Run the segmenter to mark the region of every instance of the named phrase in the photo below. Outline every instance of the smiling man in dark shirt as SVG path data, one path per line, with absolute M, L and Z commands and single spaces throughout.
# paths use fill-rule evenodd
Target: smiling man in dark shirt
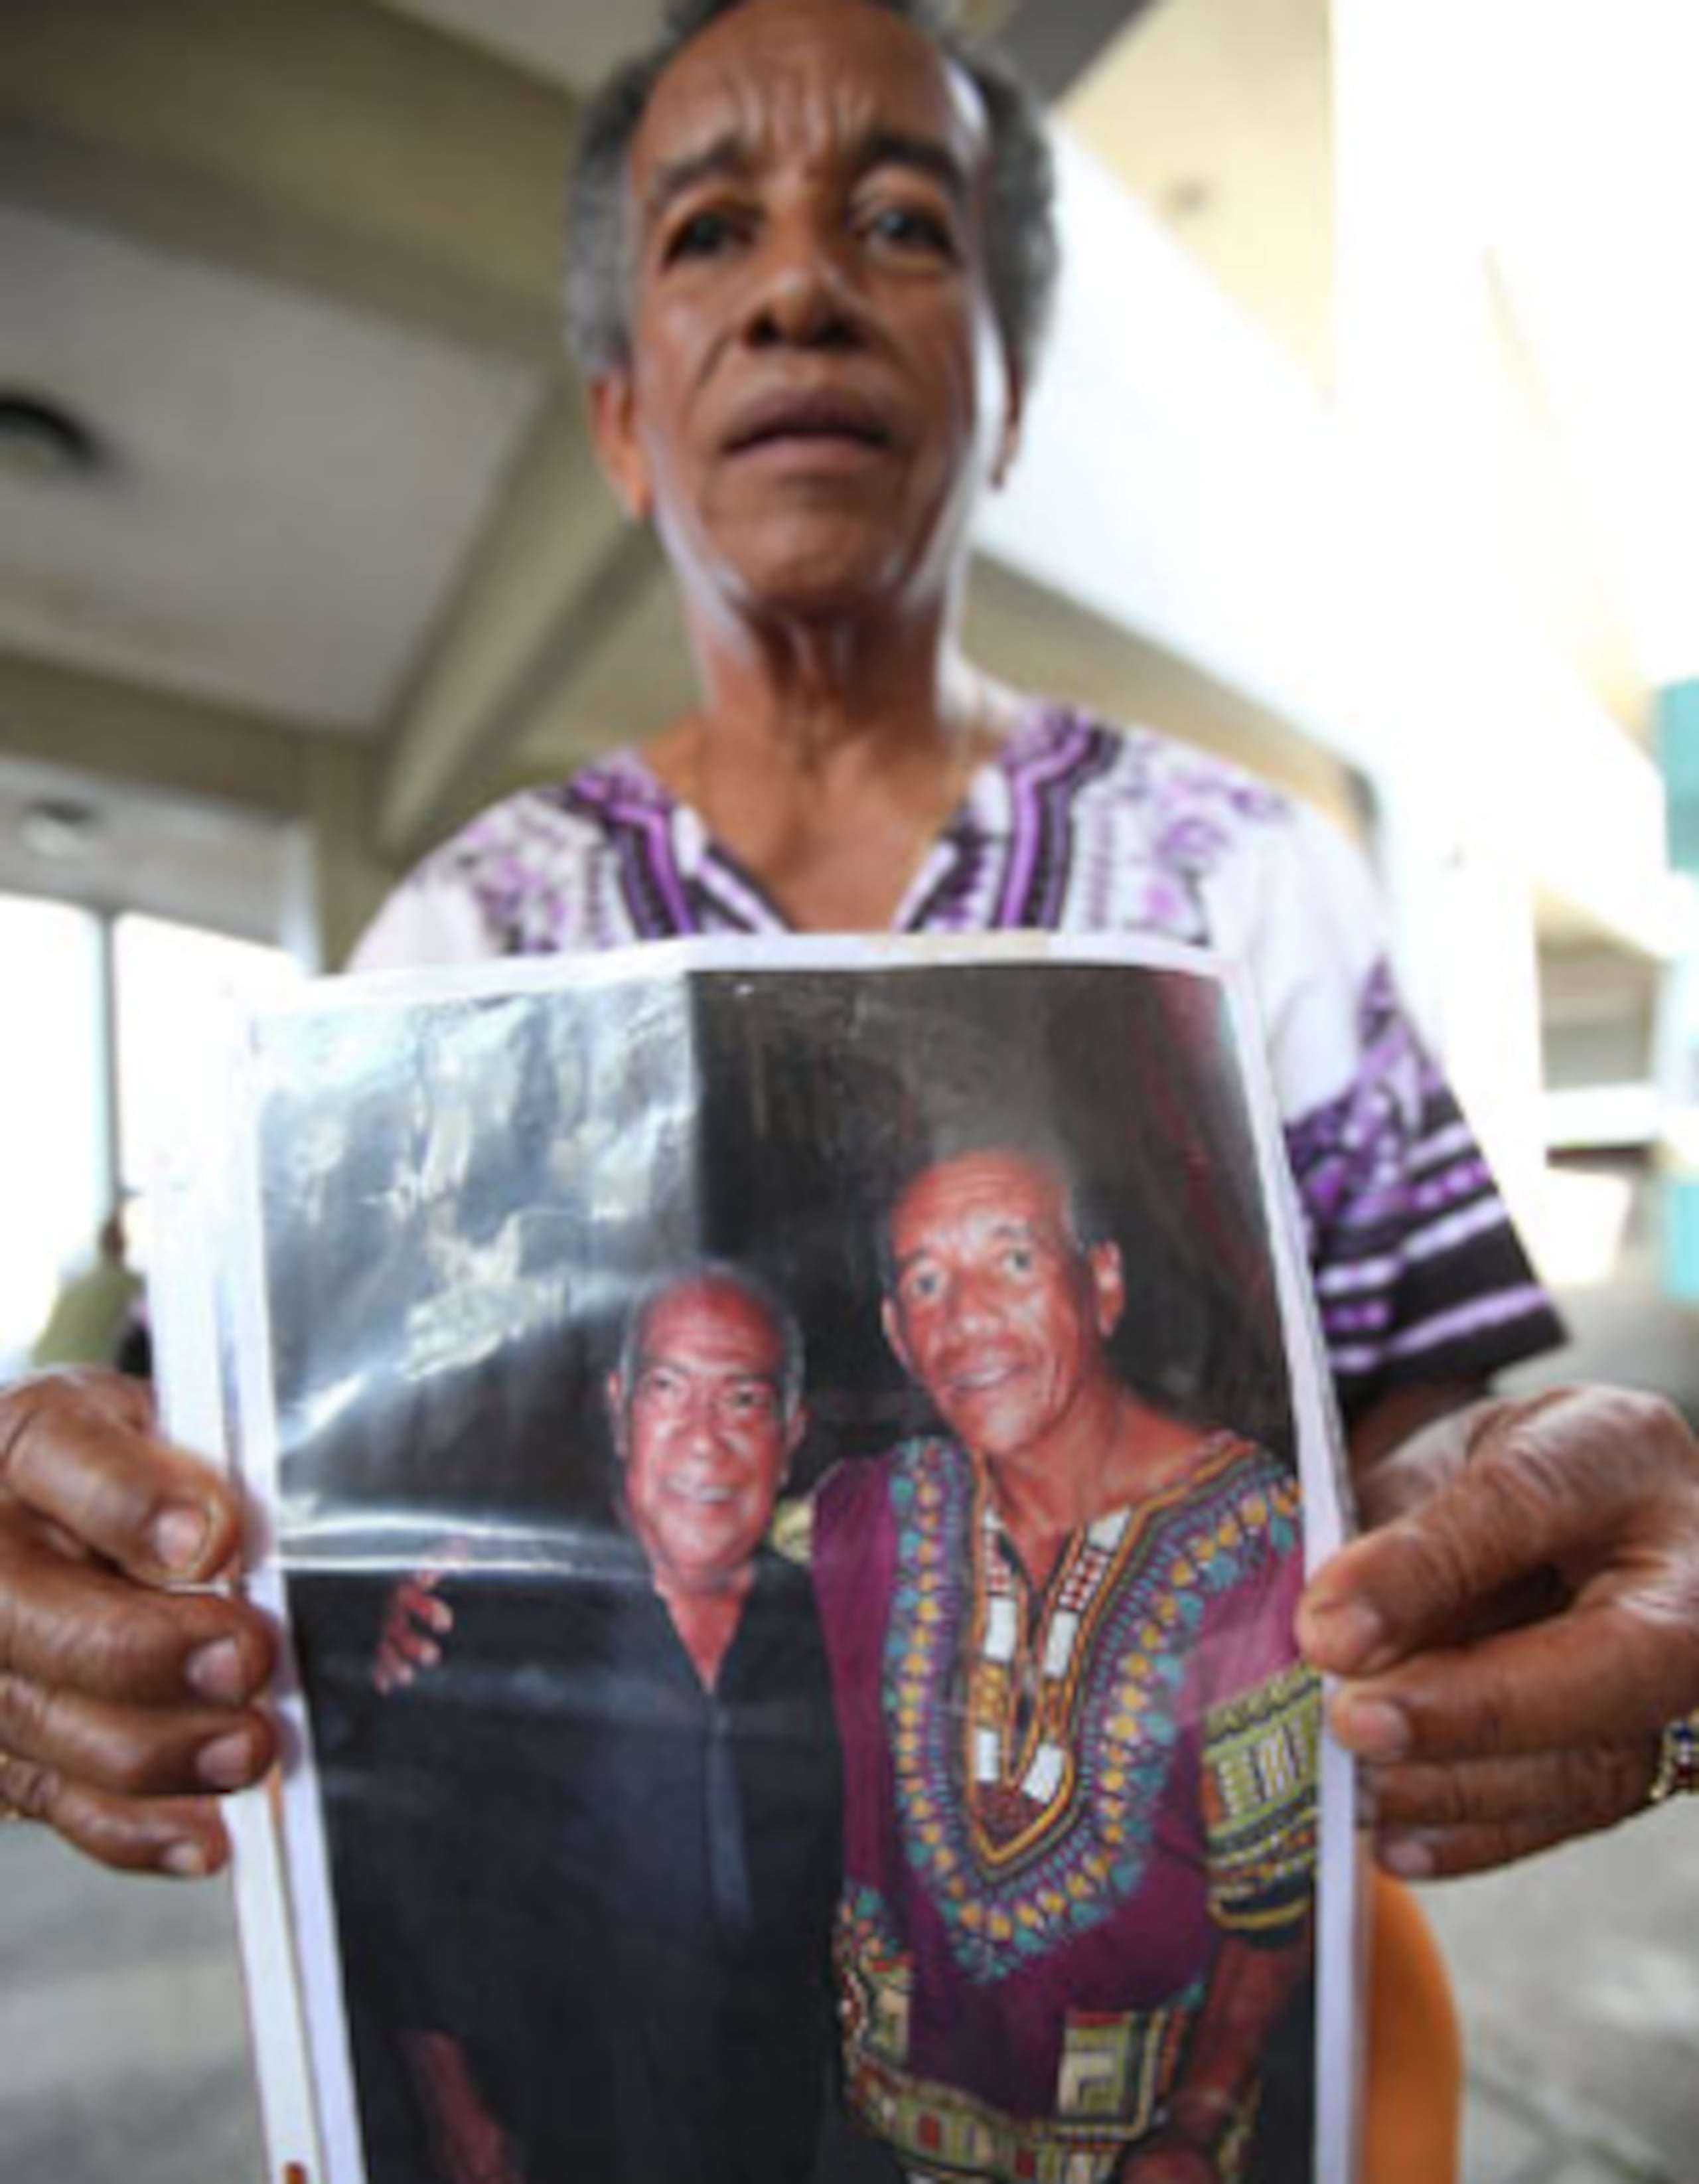
M 449 2184 L 794 2184 L 810 2172 L 833 2066 L 829 1937 L 839 1875 L 840 1771 L 825 1658 L 807 1579 L 760 1544 L 803 1425 L 799 1343 L 783 1309 L 738 1272 L 715 1265 L 666 1282 L 638 1301 L 608 1389 L 627 1522 L 622 1531 L 572 1539 L 567 1554 L 460 1575 L 443 1589 L 455 1633 L 441 1668 L 384 1705 L 343 1838 L 339 1880 L 369 2166 L 376 2184 L 417 2184 L 421 2159 Z

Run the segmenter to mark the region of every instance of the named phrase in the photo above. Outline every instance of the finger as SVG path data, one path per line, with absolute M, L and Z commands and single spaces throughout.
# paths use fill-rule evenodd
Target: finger
M 1585 1832 L 1613 1825 L 1643 1808 L 1656 1762 L 1653 1740 L 1638 1739 L 1621 1744 L 1440 1766 L 1420 1763 L 1373 1769 L 1370 1799 L 1374 1831 L 1381 1841 L 1473 1826 L 1548 1823 L 1565 1834 Z
M 1409 1881 L 1457 1877 L 1491 1870 L 1560 1846 L 1579 1836 L 1610 1826 L 1641 1808 L 1636 1803 L 1627 1811 L 1591 1820 L 1557 1813 L 1524 1814 L 1515 1818 L 1423 1830 L 1409 1829 L 1378 1832 L 1373 1845 L 1377 1863 L 1396 1877 Z
M 1668 1405 L 1629 1390 L 1559 1390 L 1534 1403 L 1491 1405 L 1427 1430 L 1442 1469 L 1448 1434 L 1466 1435 L 1468 1462 L 1451 1469 L 1446 1485 L 1415 1509 L 1343 1550 L 1316 1576 L 1300 1606 L 1299 1640 L 1314 1665 L 1339 1674 L 1376 1673 L 1435 1641 L 1454 1640 L 1486 1601 L 1514 1588 L 1546 1566 L 1586 1575 L 1614 1555 L 1627 1573 L 1679 1539 L 1690 1546 L 1699 1511 L 1699 1456 L 1685 1426 Z
M 47 1770 L 65 1781 L 127 1797 L 231 1791 L 252 1785 L 266 1772 L 276 1753 L 275 1731 L 266 1717 L 254 1710 L 236 1714 L 207 1708 L 162 1711 L 105 1704 L 37 1685 L 12 1675 L 0 1674 L 0 1747 L 12 1761 Z
M 454 1615 L 450 1603 L 435 1596 L 433 1588 L 442 1582 L 445 1572 L 424 1573 L 398 1586 L 393 1596 L 389 1618 L 398 1637 L 414 1635 L 418 1625 L 444 1635 L 453 1627 Z
M 54 1524 L 136 1577 L 153 1585 L 208 1581 L 228 1568 L 240 1545 L 240 1514 L 233 1490 L 203 1462 L 156 1437 L 150 1401 L 142 1384 L 119 1375 L 66 1372 L 42 1374 L 18 1384 L 0 1398 L 0 1489 L 35 1515 Z
M 88 1857 L 116 1869 L 192 1879 L 217 1872 L 228 1862 L 229 1843 L 215 1798 L 129 1800 L 69 1781 L 50 1769 L 0 1752 L 0 1801 L 23 1817 L 43 1823 Z
M 1582 1604 L 1565 1614 L 1462 1648 L 1429 1652 L 1381 1676 L 1338 1687 L 1329 1700 L 1329 1722 L 1340 1742 L 1357 1757 L 1372 1761 L 1450 1761 L 1554 1752 L 1611 1743 L 1651 1732 L 1686 1708 L 1699 1684 L 1699 1624 L 1619 1603 Z
M 260 1613 L 246 1602 L 214 1594 L 152 1592 L 98 1567 L 67 1561 L 15 1524 L 0 1524 L 0 1671 L 25 1682 L 122 1704 L 167 1707 L 201 1700 L 215 1706 L 245 1706 L 255 1697 L 270 1674 L 275 1651 L 270 1634 Z
M 409 1688 L 415 1680 L 421 1667 L 432 1666 L 432 1661 L 411 1658 L 397 1646 L 387 1644 L 380 1649 L 372 1666 L 372 1682 L 376 1690 L 383 1696 Z

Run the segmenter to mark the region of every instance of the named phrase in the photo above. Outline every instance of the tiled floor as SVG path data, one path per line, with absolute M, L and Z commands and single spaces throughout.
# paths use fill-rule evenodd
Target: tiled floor
M 1429 1892 L 1426 1901 L 1451 1963 L 1469 2034 L 1470 2071 L 1463 2184 L 1694 2184 L 1699 2178 L 1699 1807 L 1687 1807 L 1512 1873 Z M 221 1889 L 118 1880 L 86 1869 L 37 1830 L 0 1829 L 0 2178 L 23 2184 L 259 2184 L 262 2174 L 228 1904 Z
M 1470 2075 L 1465 2136 L 1465 2184 L 1694 2184 L 1699 2178 L 1699 1806 L 1687 1805 L 1508 1872 L 1428 1890 L 1423 1900 L 1450 1962 L 1465 2024 Z

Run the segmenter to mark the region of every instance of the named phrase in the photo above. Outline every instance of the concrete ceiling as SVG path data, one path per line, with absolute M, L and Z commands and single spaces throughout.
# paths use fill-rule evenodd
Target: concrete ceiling
M 622 0 L 619 7 L 561 4 L 561 0 L 382 0 L 398 12 L 488 52 L 555 85 L 572 90 L 596 82 L 633 51 L 638 50 L 660 28 L 666 0 Z
M 574 92 L 595 84 L 632 53 L 641 50 L 662 26 L 667 0 L 625 0 L 618 8 L 562 4 L 562 0 L 382 0 L 382 3 Z M 1114 0 L 1111 8 L 1088 0 L 1074 0 L 1070 7 L 1029 9 L 1033 14 L 1072 15 L 1086 36 L 1072 45 L 1072 66 L 1076 71 L 1127 17 L 1127 0 Z M 978 36 L 1000 30 L 1014 11 L 1014 0 L 968 0 L 960 11 L 963 25 Z
M 275 281 L 261 281 L 42 213 L 0 208 L 7 327 L 1 352 L 10 383 L 50 392 L 97 431 L 104 455 L 94 475 L 74 480 L 0 477 L 0 646 L 162 688 L 283 713 L 316 727 L 361 732 L 387 717 L 538 403 L 536 372 Z

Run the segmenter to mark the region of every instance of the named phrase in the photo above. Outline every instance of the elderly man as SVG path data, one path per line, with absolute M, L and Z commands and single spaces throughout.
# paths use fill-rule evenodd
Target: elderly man
M 1397 999 L 1362 873 L 1325 827 L 1228 769 L 1047 703 L 1010 703 L 967 669 L 955 644 L 975 504 L 1016 459 L 1056 258 L 1046 153 L 1030 106 L 1006 76 L 941 31 L 922 0 L 682 0 L 663 37 L 612 83 L 585 119 L 574 199 L 570 315 L 604 465 L 633 519 L 652 521 L 677 573 L 699 677 L 700 702 L 643 746 L 498 809 L 434 857 L 378 921 L 364 960 L 418 965 L 718 931 L 1053 928 L 1202 941 L 1243 962 L 1256 990 L 1372 1532 L 1317 1577 L 1299 1617 L 1310 1658 L 1350 1680 L 1333 1703 L 1339 1733 L 1379 1771 L 1382 1858 L 1409 1875 L 1478 1868 L 1627 1817 L 1658 1790 L 1694 1786 L 1691 1736 L 1671 1720 L 1699 1704 L 1699 1452 L 1667 1406 L 1597 1389 L 1524 1404 L 1486 1401 L 1490 1375 L 1557 1335 L 1483 1169 Z M 275 1749 L 261 1699 L 271 1656 L 261 1621 L 236 1602 L 170 1593 L 229 1567 L 241 1529 L 236 1502 L 199 1464 L 158 1442 L 134 1392 L 75 1376 L 26 1383 L 0 1404 L 0 1799 L 114 1864 L 191 1875 L 221 1862 L 226 1844 L 209 1794 L 259 1780 Z M 1434 1212 L 1435 1163 L 1452 1201 Z
M 1066 1178 L 1044 1158 L 996 1145 L 937 1162 L 911 1181 L 890 1217 L 886 1334 L 944 1427 L 877 1463 L 841 1467 L 816 1496 L 814 1565 L 846 1754 L 845 1896 L 839 1934 L 850 2099 L 916 2176 L 1036 2179 L 1042 2184 L 1185 2184 L 1239 2177 L 1256 2114 L 1263 2047 L 1308 1958 L 1319 1696 L 1291 1635 L 1303 1565 L 1297 1489 L 1289 1470 L 1228 1430 L 1201 1430 L 1150 1407 L 1121 1383 L 1106 1348 L 1124 1309 L 1126 1275 L 1117 1245 L 1083 1231 Z
M 337 1769 L 336 1843 L 374 2184 L 415 2184 L 427 2162 L 450 2184 L 803 2184 L 813 2160 L 834 2065 L 829 1940 L 839 1876 L 840 1774 L 825 1658 L 807 1580 L 761 1544 L 802 1428 L 800 1343 L 788 1314 L 762 1288 L 732 1268 L 711 1265 L 660 1284 L 635 1308 L 608 1389 L 625 1524 L 610 1538 L 574 1534 L 564 1557 L 532 1554 L 450 1580 L 442 1596 L 454 1630 L 439 1666 L 377 1707 L 370 1748 Z

